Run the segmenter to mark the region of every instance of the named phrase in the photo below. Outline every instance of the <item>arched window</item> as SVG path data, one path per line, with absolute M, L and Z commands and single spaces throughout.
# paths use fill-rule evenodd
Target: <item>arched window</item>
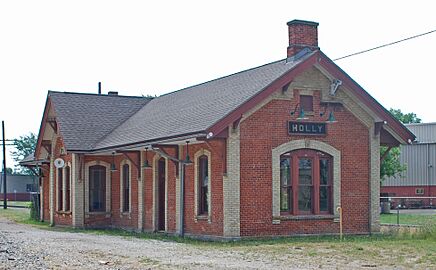
M 57 171 L 57 182 L 58 200 L 58 211 L 63 211 L 63 170 L 62 168 L 58 168 Z
M 332 204 L 332 185 L 333 179 L 332 168 L 332 157 L 325 153 L 319 151 L 307 149 L 300 149 L 280 155 L 280 211 L 285 214 L 299 215 L 310 214 L 329 214 L 333 213 Z
M 89 166 L 89 212 L 106 212 L 106 167 L 99 165 Z
M 129 212 L 130 210 L 130 167 L 127 163 L 122 166 L 122 180 L 121 178 L 122 184 L 122 211 L 125 212 Z
M 70 168 L 71 167 L 67 166 L 65 168 L 65 203 L 64 210 L 66 211 L 70 211 L 71 194 L 70 189 L 70 184 L 71 186 L 70 179 Z
M 198 187 L 198 214 L 201 215 L 207 215 L 208 213 L 208 196 L 209 198 L 208 190 L 209 182 L 208 161 L 208 157 L 205 155 L 201 155 L 198 160 L 199 161 L 198 170 L 198 182 L 199 180 Z

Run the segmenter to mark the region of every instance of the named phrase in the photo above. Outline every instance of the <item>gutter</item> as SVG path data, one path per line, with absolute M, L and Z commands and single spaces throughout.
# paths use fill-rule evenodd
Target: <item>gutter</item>
M 72 149 L 66 151 L 70 152 L 86 154 L 96 154 L 105 152 L 110 151 L 124 150 L 129 149 L 140 147 L 150 146 L 152 144 L 157 144 L 168 143 L 176 141 L 183 140 L 200 137 L 206 137 L 206 131 L 198 131 L 194 132 L 178 135 L 148 140 L 125 144 L 106 147 L 95 149 L 90 150 Z

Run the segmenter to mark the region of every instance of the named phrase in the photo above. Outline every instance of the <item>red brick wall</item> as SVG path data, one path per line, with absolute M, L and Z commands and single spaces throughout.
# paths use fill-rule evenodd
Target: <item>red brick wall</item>
M 143 224 L 144 230 L 149 231 L 153 230 L 153 168 L 147 168 L 143 170 L 144 176 L 144 181 L 143 185 L 144 191 L 143 199 L 144 213 L 144 220 Z M 147 158 L 149 165 L 152 166 L 152 163 L 154 155 L 155 154 L 148 150 Z M 146 157 L 144 152 L 143 157 L 144 162 Z
M 210 147 L 206 144 L 194 144 L 189 146 L 189 154 L 192 161 L 194 158 L 194 154 L 201 149 L 205 149 L 211 152 L 211 205 L 212 211 L 211 220 L 210 224 L 207 219 L 199 219 L 195 222 L 195 211 L 194 204 L 198 202 L 195 197 L 194 184 L 194 173 L 195 168 L 194 164 L 185 167 L 185 207 L 184 211 L 185 215 L 185 232 L 189 234 L 216 235 L 223 235 L 223 161 L 222 157 L 225 144 L 222 140 L 211 140 L 209 143 Z M 185 153 L 186 148 L 184 146 L 183 151 L 185 157 L 186 151 Z
M 381 193 L 387 193 L 391 196 L 398 197 L 436 197 L 436 186 L 390 186 L 386 187 L 381 187 Z M 432 206 L 436 205 L 436 199 L 408 199 L 409 203 L 412 203 L 412 201 L 422 201 L 423 207 Z M 417 188 L 421 188 L 424 189 L 424 194 L 420 195 L 415 193 Z M 401 201 L 406 202 L 407 200 L 395 199 L 396 203 Z
M 279 235 L 315 233 L 337 233 L 340 225 L 330 220 L 313 220 L 283 221 L 278 225 L 272 225 L 272 149 L 282 144 L 293 140 L 304 139 L 317 140 L 327 143 L 341 151 L 341 197 L 344 219 L 344 231 L 348 233 L 355 233 L 368 232 L 369 198 L 369 148 L 368 129 L 356 118 L 344 108 L 335 111 L 335 116 L 338 122 L 327 126 L 327 136 L 289 136 L 287 132 L 287 121 L 295 120 L 295 116 L 291 117 L 290 113 L 295 107 L 298 102 L 298 91 L 296 91 L 294 100 L 273 100 L 240 123 L 241 179 L 240 187 L 241 209 L 241 236 Z M 310 121 L 325 121 L 326 115 L 322 119 L 319 115 L 320 109 L 320 94 L 317 90 L 314 95 L 314 116 L 310 117 Z
M 85 225 L 91 227 L 101 227 L 105 226 L 107 227 L 114 226 L 133 230 L 137 228 L 138 220 L 138 170 L 134 163 L 131 163 L 131 210 L 130 214 L 120 214 L 120 165 L 122 161 L 128 159 L 127 157 L 122 154 L 117 153 L 114 157 L 110 156 L 85 156 L 85 164 L 94 161 L 103 161 L 110 164 L 115 163 L 117 171 L 110 172 L 111 178 L 111 214 L 109 218 L 104 214 L 90 214 L 89 216 L 85 216 Z M 129 153 L 128 156 L 139 166 L 138 154 L 134 153 Z
M 111 207 L 112 212 L 111 221 L 112 225 L 119 227 L 133 229 L 137 229 L 138 209 L 138 169 L 133 162 L 130 163 L 131 175 L 131 207 L 130 214 L 125 213 L 121 213 L 120 208 L 121 199 L 120 190 L 121 162 L 129 159 L 123 155 L 116 155 L 114 159 L 117 171 L 111 172 L 112 189 L 111 192 L 112 193 L 111 200 L 112 200 Z M 139 166 L 140 161 L 138 154 L 134 153 L 129 153 L 127 156 Z M 112 164 L 112 161 L 108 162 Z

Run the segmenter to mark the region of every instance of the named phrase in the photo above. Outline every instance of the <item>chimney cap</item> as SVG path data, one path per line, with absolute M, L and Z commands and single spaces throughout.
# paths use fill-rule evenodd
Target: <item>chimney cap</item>
M 295 20 L 290 21 L 286 24 L 289 26 L 294 25 L 305 25 L 317 27 L 319 24 L 319 23 L 311 21 L 308 21 L 295 19 Z

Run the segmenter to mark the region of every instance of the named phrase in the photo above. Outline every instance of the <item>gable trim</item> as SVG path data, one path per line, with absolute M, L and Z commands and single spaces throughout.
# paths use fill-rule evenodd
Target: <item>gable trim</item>
M 308 68 L 315 64 L 319 56 L 319 51 L 318 51 L 299 64 L 294 67 L 280 77 L 274 81 L 243 104 L 228 114 L 223 118 L 217 122 L 207 129 L 207 133 L 211 132 L 216 135 L 226 128 L 235 121 L 241 118 L 244 113 L 248 111 L 254 107 L 259 103 L 277 90 L 283 87 L 287 84 L 291 82 L 294 78 L 303 72 Z

